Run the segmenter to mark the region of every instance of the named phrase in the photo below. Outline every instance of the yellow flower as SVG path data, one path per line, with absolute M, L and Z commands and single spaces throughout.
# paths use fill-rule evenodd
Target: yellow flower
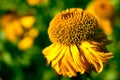
M 21 16 L 20 22 L 22 26 L 26 29 L 30 29 L 33 25 L 35 22 L 35 17 L 33 16 L 23 16 L 22 18 Z
M 86 9 L 87 11 L 91 13 L 98 19 L 100 27 L 99 25 L 99 27 L 103 30 L 105 34 L 111 34 L 112 32 L 112 20 L 114 16 L 114 9 L 112 5 L 109 0 L 93 0 L 88 6 Z
M 20 50 L 25 50 L 31 47 L 34 41 L 34 40 L 38 35 L 38 31 L 37 29 L 33 27 L 33 25 L 35 22 L 35 17 L 33 16 L 27 16 L 29 15 L 21 17 L 20 17 L 16 14 L 13 12 L 5 14 L 4 14 L 1 19 L 1 24 L 3 28 L 6 38 L 11 42 L 15 42 L 19 43 L 17 45 Z M 22 40 L 20 39 L 23 38 Z
M 95 0 L 93 1 L 88 5 L 87 10 L 91 12 L 97 16 L 101 18 L 104 18 L 107 19 L 105 18 L 110 19 L 114 16 L 114 9 L 110 1 L 108 0 Z
M 5 26 L 4 32 L 5 30 L 5 35 L 8 40 L 12 42 L 14 42 L 17 38 L 16 34 L 13 28 L 14 27 L 8 26 L 6 28 Z
M 103 19 L 99 20 L 99 23 L 100 27 L 106 35 L 112 34 L 113 30 L 113 27 L 111 21 L 107 19 Z
M 1 23 L 3 27 L 4 27 L 11 22 L 11 21 L 15 19 L 15 18 L 14 14 L 4 14 L 1 18 Z
M 27 0 L 27 3 L 32 6 L 34 6 L 44 2 L 47 2 L 47 0 Z
M 17 40 L 17 38 L 18 38 L 22 35 L 24 31 L 21 26 L 18 20 L 12 20 L 14 21 L 10 21 L 12 22 L 7 24 L 6 25 L 4 29 L 6 36 L 7 37 L 9 41 L 13 42 Z
M 52 43 L 51 45 L 44 49 L 43 50 L 42 52 L 45 57 L 47 60 L 47 64 L 51 64 L 52 68 L 60 75 L 72 77 L 72 76 L 76 76 L 76 73 L 79 72 L 82 74 L 85 72 L 88 72 L 95 71 L 99 73 L 103 70 L 103 63 L 107 62 L 108 59 L 113 57 L 113 54 L 109 52 L 108 51 L 105 46 L 107 44 L 103 39 L 107 41 L 105 34 L 97 32 L 99 26 L 96 18 L 91 14 L 86 11 L 79 8 L 70 8 L 72 9 L 68 9 L 59 13 L 54 17 L 50 23 L 48 30 L 49 37 Z M 102 36 L 97 36 L 100 35 Z
M 16 34 L 18 37 L 22 35 L 24 31 L 22 27 L 21 26 L 21 25 L 18 20 L 14 20 L 12 23 L 11 27 L 15 28 L 14 29 L 14 32 L 16 32 Z
M 1 24 L 3 28 L 3 29 L 5 32 L 6 37 L 9 41 L 14 42 L 22 35 L 24 31 L 22 27 L 21 26 L 20 22 L 19 22 L 17 14 L 16 14 L 13 12 L 5 14 L 4 14 L 1 19 Z
M 24 36 L 29 36 L 33 38 L 36 38 L 38 35 L 38 30 L 35 28 L 30 29 L 26 34 L 25 32 Z
M 27 31 L 24 35 L 24 37 L 18 44 L 18 48 L 21 50 L 26 50 L 30 48 L 33 44 L 34 40 L 38 35 L 38 30 L 35 28 L 30 29 L 28 32 Z
M 18 48 L 21 50 L 25 50 L 31 47 L 34 41 L 35 40 L 28 36 L 24 37 L 18 44 Z

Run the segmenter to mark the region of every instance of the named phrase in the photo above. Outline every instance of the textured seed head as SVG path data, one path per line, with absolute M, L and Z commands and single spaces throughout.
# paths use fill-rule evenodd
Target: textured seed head
M 82 41 L 85 41 L 91 38 L 91 36 L 93 36 L 95 32 L 95 30 L 98 26 L 98 23 L 96 18 L 91 14 L 79 8 L 73 8 L 60 12 L 62 13 L 59 13 L 54 17 L 50 23 L 48 30 L 49 37 L 51 41 L 51 42 L 56 43 L 60 43 L 65 45 L 80 44 L 81 44 Z

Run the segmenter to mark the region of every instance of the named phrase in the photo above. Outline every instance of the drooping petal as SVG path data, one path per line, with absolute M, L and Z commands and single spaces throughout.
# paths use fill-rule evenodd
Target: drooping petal
M 56 45 L 57 44 L 53 44 L 43 50 L 43 53 L 46 58 L 47 58 L 48 64 L 55 58 L 57 57 L 55 56 L 58 56 L 60 52 L 63 48 L 64 47 L 58 44 Z
M 55 43 L 44 49 L 43 52 L 44 55 L 47 59 L 49 65 L 51 63 L 52 68 L 60 75 L 67 76 L 69 77 L 76 76 L 78 71 L 79 72 L 82 74 L 85 72 L 90 72 L 94 70 L 95 71 L 99 73 L 103 70 L 103 63 L 108 61 L 106 60 L 109 59 L 113 57 L 113 54 L 112 53 L 108 53 L 103 51 L 104 52 L 98 51 L 102 49 L 98 49 L 102 46 L 100 46 L 100 43 L 94 42 L 90 43 L 88 42 L 82 42 L 81 45 L 74 45 L 68 46 L 60 44 L 55 44 Z
M 96 48 L 95 47 L 97 48 L 99 46 L 96 46 L 92 44 L 91 44 L 88 42 L 83 42 L 80 46 L 80 47 L 83 51 L 84 53 L 83 54 L 89 63 L 90 65 L 91 63 L 91 66 L 95 68 L 95 69 L 99 74 L 103 69 L 103 62 L 106 62 L 108 57 L 110 57 L 108 58 L 112 57 L 112 54 L 108 53 L 110 54 L 107 53 L 95 51 L 96 50 L 92 49 L 92 47 Z
M 56 56 L 52 61 L 52 66 L 53 66 L 57 63 L 58 63 L 61 58 L 63 57 L 66 52 L 67 48 L 66 46 L 62 46 L 61 49 L 58 54 L 60 54 Z
M 76 76 L 77 69 L 72 57 L 72 55 L 70 53 L 69 47 L 68 46 L 64 46 L 63 50 L 58 54 L 62 56 L 58 56 L 53 60 L 52 61 L 52 66 L 56 71 L 58 74 L 63 74 L 61 75 L 72 77 L 72 76 Z M 58 66 L 58 64 L 59 64 L 59 65 Z M 57 69 L 58 69 L 58 70 L 57 71 Z
M 45 48 L 45 50 L 44 48 L 42 52 L 44 56 L 48 55 L 51 49 L 53 49 L 54 46 L 55 48 L 55 44 L 51 44 L 51 45 Z
M 109 53 L 105 54 L 105 57 L 108 59 L 110 59 L 114 57 L 113 54 L 114 53 Z
M 53 66 L 55 67 L 52 66 L 60 76 L 62 73 L 61 69 L 60 68 L 61 64 L 60 66 L 60 62 L 55 65 Z
M 70 48 L 71 53 L 74 60 L 75 64 L 77 68 L 77 72 L 78 70 L 82 75 L 85 71 L 85 67 L 83 63 L 80 61 L 82 61 L 81 57 L 82 57 L 76 45 L 72 45 Z
M 71 53 L 70 52 L 70 48 L 68 47 L 66 51 L 64 59 L 66 59 L 62 61 L 65 62 L 62 64 L 65 64 L 67 69 L 68 69 L 67 74 L 72 74 L 68 76 L 70 77 L 75 76 L 76 76 L 77 68 L 72 57 Z
M 67 72 L 66 74 L 67 70 L 67 69 L 64 64 L 61 64 L 60 66 L 61 72 L 60 72 L 63 76 L 67 76 Z
M 94 58 L 92 56 L 91 53 L 86 49 L 86 47 L 82 46 L 80 48 L 84 51 L 85 58 L 87 59 L 88 62 L 89 62 L 89 64 L 93 64 L 96 70 L 98 71 L 103 69 L 103 64 L 97 58 L 94 57 Z M 99 61 L 98 63 L 100 64 L 97 64 L 97 62 L 96 61 Z M 95 61 L 96 58 L 96 61 Z M 98 69 L 98 68 L 100 68 Z M 99 67 L 100 66 L 100 67 Z
M 54 69 L 55 69 L 58 74 L 63 74 L 66 75 L 64 74 L 65 72 L 64 73 L 65 70 L 63 64 L 62 66 L 61 60 L 64 55 L 67 48 L 68 47 L 63 47 L 61 51 L 58 53 L 60 55 L 56 56 L 57 57 L 53 59 L 51 64 Z M 64 69 L 64 72 L 63 70 L 61 69 Z

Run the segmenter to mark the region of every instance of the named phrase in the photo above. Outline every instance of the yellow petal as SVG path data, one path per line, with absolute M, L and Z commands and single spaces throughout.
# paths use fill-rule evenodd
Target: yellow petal
M 64 46 L 63 47 L 58 54 L 60 54 L 56 56 L 52 61 L 52 66 L 53 66 L 57 63 L 58 63 L 61 58 L 65 56 L 64 55 L 66 52 L 67 48 L 68 47 Z
M 67 72 L 66 74 L 67 70 L 64 64 L 60 63 L 60 66 L 61 72 L 58 73 L 60 73 L 64 76 L 67 76 Z
M 113 54 L 114 53 L 106 53 L 104 54 L 107 59 L 110 59 L 114 57 Z
M 47 48 L 49 50 L 47 55 L 44 56 L 47 58 L 48 62 L 49 65 L 49 61 L 50 62 L 58 56 L 63 48 L 63 46 L 59 44 L 57 44 L 53 47 L 51 47 L 51 46 Z M 44 52 L 43 50 L 43 53 L 44 54 L 47 54 L 45 53 Z
M 51 44 L 51 45 L 42 50 L 42 52 L 45 56 L 49 54 L 50 51 L 54 48 L 56 44 Z
M 66 74 L 70 77 L 75 76 L 76 76 L 76 72 L 78 71 L 75 70 L 75 66 L 76 67 L 74 63 L 72 63 L 72 60 L 70 63 L 69 58 L 70 60 L 69 56 L 70 57 L 69 53 L 70 55 L 69 47 L 66 51 L 65 56 L 62 60 L 62 64 L 64 65 L 67 70 Z
M 77 68 L 77 72 L 78 71 L 82 74 L 85 72 L 84 65 L 81 61 L 81 56 L 79 51 L 77 47 L 75 46 L 77 45 L 72 45 L 70 48 L 71 53 L 73 57 L 75 64 Z
M 61 62 L 57 63 L 57 64 L 53 66 L 52 66 L 54 70 L 55 68 L 55 70 L 60 76 L 62 73 L 60 67 L 61 66 L 60 63 Z
M 89 49 L 90 47 L 89 48 L 90 44 L 87 42 L 83 42 L 80 47 L 84 52 L 85 57 L 90 64 L 94 64 L 93 65 L 95 68 L 97 72 L 101 72 L 103 69 L 103 64 L 102 61 L 96 56 L 100 56 L 96 54 L 98 53 L 91 52 Z M 94 56 L 94 57 L 93 58 L 93 56 Z

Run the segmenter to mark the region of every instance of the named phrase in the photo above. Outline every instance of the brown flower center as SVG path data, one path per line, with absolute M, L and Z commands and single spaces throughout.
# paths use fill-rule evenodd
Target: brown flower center
M 79 8 L 70 8 L 72 9 L 68 9 L 64 11 L 61 11 L 63 12 L 57 14 L 50 23 L 50 25 L 48 29 L 48 32 L 50 40 L 54 43 L 61 43 L 66 45 L 79 44 L 83 41 L 85 41 L 91 38 L 91 36 L 93 36 L 95 32 L 95 30 L 98 26 L 98 23 L 96 18 L 91 14 Z

